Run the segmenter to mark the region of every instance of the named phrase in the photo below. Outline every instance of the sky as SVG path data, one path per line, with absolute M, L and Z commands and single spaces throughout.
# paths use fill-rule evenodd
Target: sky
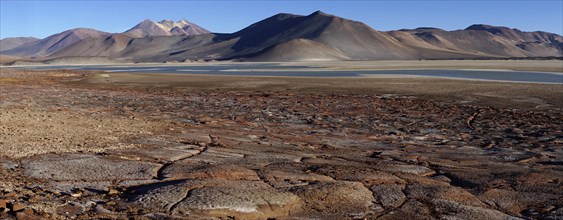
M 295 0 L 278 1 L 270 0 L 236 1 L 220 1 L 216 0 L 200 1 L 188 1 L 176 0 L 172 1 L 130 0 L 121 1 L 101 0 L 70 0 L 54 1 L 0 0 L 0 38 L 27 36 L 41 38 L 73 28 L 85 27 L 113 33 L 123 32 L 145 19 L 157 21 L 165 19 L 179 20 L 185 19 L 216 33 L 233 33 L 251 24 L 278 13 L 288 13 L 306 15 L 318 10 L 342 17 L 363 22 L 377 30 L 384 31 L 406 28 L 429 27 L 436 27 L 448 30 L 464 29 L 472 24 L 488 24 L 516 28 L 526 31 L 546 31 L 563 35 L 563 0 L 544 1 L 540 0 L 518 1 L 482 1 L 476 0 L 468 1 L 442 0 L 428 1 L 420 0 L 416 1 L 400 0 L 391 1 L 371 0 L 356 1 L 318 0 L 313 1 Z

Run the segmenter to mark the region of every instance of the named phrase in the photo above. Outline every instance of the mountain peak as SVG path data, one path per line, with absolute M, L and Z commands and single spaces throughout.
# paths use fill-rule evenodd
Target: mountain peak
M 141 22 L 138 24 L 149 23 L 155 23 L 155 22 L 149 19 L 146 19 Z
M 464 29 L 467 30 L 483 30 L 500 29 L 510 29 L 510 28 L 499 26 L 495 26 L 484 24 L 474 24 Z
M 155 22 L 149 19 L 145 19 L 145 20 L 125 32 L 131 36 L 137 38 L 149 36 L 160 36 L 183 35 L 196 35 L 210 32 L 188 21 L 183 19 L 176 22 L 170 19 L 164 19 L 159 22 Z
M 182 27 L 184 27 L 186 25 L 190 25 L 191 23 L 185 19 L 181 19 L 176 22 L 170 19 L 164 19 L 161 21 L 156 23 L 158 23 L 167 26 L 172 29 L 173 28 L 177 26 Z
M 95 29 L 87 28 L 75 28 L 67 30 L 68 32 L 75 31 L 96 31 Z
M 325 12 L 318 10 L 309 15 L 310 16 L 316 16 L 329 17 L 333 17 L 333 15 L 325 13 Z
M 432 27 L 417 27 L 419 28 L 415 28 L 414 30 L 423 31 L 444 31 L 443 29 Z
M 64 35 L 69 34 L 76 34 L 80 35 L 89 36 L 107 35 L 110 33 L 99 31 L 94 29 L 88 28 L 73 28 L 75 29 L 70 29 L 62 32 L 58 34 Z
M 178 26 L 176 26 L 170 30 L 170 34 L 173 35 L 188 35 L 188 34 L 185 30 Z
M 171 29 L 175 27 L 176 25 L 177 27 L 177 23 L 176 23 L 173 21 L 169 19 L 165 19 L 157 23 L 164 26 L 166 30 L 167 29 Z
M 329 15 L 320 10 L 318 10 L 314 12 L 313 11 L 312 15 Z
M 511 38 L 520 38 L 517 36 L 519 32 L 520 33 L 522 32 L 521 31 L 517 29 L 512 29 L 507 27 L 499 26 L 495 26 L 483 24 L 474 24 L 465 29 L 466 30 L 472 30 L 485 31 L 495 35 L 502 35 Z
M 301 15 L 297 15 L 288 13 L 280 13 L 276 14 L 261 21 L 270 20 L 284 20 L 288 18 L 299 17 L 301 17 Z

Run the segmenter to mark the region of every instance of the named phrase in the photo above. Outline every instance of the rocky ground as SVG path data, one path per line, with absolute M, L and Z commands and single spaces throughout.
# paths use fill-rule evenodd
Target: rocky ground
M 100 73 L 94 81 L 90 74 L 65 71 L 37 72 L 17 71 L 3 69 L 0 79 L 0 218 L 35 219 L 101 218 L 106 219 L 202 219 L 376 219 L 563 219 L 563 113 L 558 105 L 542 105 L 538 108 L 516 108 L 429 99 L 424 96 L 370 92 L 342 92 L 329 89 L 300 90 L 270 89 L 268 85 L 259 84 L 251 89 L 235 89 L 199 88 L 153 84 L 146 86 L 139 82 L 115 83 Z

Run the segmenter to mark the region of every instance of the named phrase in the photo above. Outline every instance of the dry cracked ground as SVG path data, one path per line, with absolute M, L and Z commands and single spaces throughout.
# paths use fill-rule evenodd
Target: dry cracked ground
M 240 81 L 230 82 L 235 88 L 210 84 L 208 88 L 142 81 L 116 82 L 109 75 L 63 71 L 35 72 L 3 69 L 0 78 L 0 218 L 7 219 L 268 219 L 563 219 L 563 128 L 561 104 L 540 103 L 537 108 L 496 107 L 464 100 L 460 102 L 449 102 L 409 95 L 313 88 L 311 82 L 287 87 L 272 78 L 265 78 L 243 85 Z M 559 84 L 549 88 L 562 92 Z

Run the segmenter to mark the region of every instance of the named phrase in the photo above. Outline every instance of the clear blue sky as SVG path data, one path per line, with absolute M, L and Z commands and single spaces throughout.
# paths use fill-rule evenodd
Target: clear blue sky
M 462 29 L 472 24 L 480 23 L 512 27 L 527 31 L 539 30 L 563 34 L 563 0 L 547 1 L 532 0 L 528 1 L 378 1 L 341 1 L 327 0 L 305 1 L 296 0 L 290 1 L 158 1 L 143 0 L 139 1 L 130 0 L 126 1 L 93 0 L 79 1 L 66 0 L 60 1 L 22 1 L 0 0 L 0 38 L 20 36 L 31 36 L 41 38 L 72 28 L 87 27 L 109 32 L 123 32 L 146 18 L 157 21 L 168 18 L 173 20 L 186 19 L 214 32 L 227 33 L 236 31 L 267 17 L 282 12 L 307 15 L 317 10 L 363 22 L 378 30 L 384 31 L 404 28 L 429 27 L 437 27 L 448 30 Z

